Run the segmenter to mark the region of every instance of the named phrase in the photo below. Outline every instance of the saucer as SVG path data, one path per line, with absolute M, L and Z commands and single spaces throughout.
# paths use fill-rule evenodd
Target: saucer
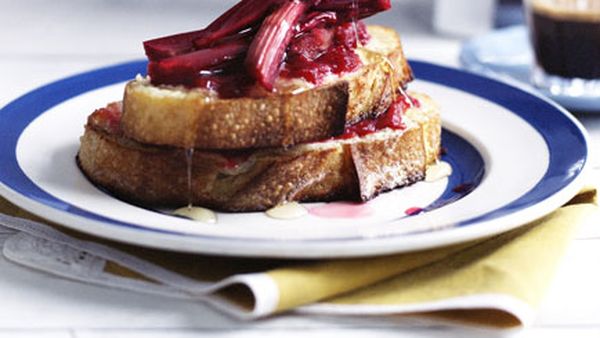
M 533 87 L 530 82 L 530 76 L 531 68 L 534 58 L 528 39 L 527 28 L 522 25 L 500 29 L 492 32 L 469 40 L 463 44 L 460 55 L 460 62 L 463 68 L 476 73 L 504 81 L 530 91 L 536 91 L 571 110 L 582 112 L 600 113 L 600 97 L 584 96 L 572 96 L 564 94 L 556 94 L 543 89 Z

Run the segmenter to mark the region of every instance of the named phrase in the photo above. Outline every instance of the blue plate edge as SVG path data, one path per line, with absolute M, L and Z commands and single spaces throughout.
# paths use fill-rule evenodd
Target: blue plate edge
M 524 94 L 535 96 L 559 111 L 572 122 L 582 135 L 583 141 L 585 148 L 583 159 L 584 161 L 576 171 L 576 175 L 572 176 L 570 182 L 580 176 L 586 166 L 588 149 L 588 136 L 583 127 L 567 112 L 561 107 L 538 94 L 525 91 L 518 88 L 513 88 L 500 81 L 496 81 L 479 75 L 472 74 L 456 69 L 436 65 L 419 61 L 415 61 L 411 60 L 410 62 L 419 79 L 436 83 L 440 83 L 440 81 L 430 78 L 421 72 L 428 67 L 433 67 L 430 70 L 457 72 L 464 75 L 467 74 L 477 79 L 495 82 L 500 85 L 520 91 Z M 35 89 L 11 102 L 0 110 L 0 116 L 4 114 L 6 110 L 11 109 L 12 105 L 17 105 L 28 97 L 33 96 L 42 91 L 47 90 L 62 83 L 68 83 L 71 81 L 77 82 L 80 77 L 89 76 L 96 74 L 113 70 L 135 66 L 138 71 L 142 65 L 145 70 L 145 62 L 137 61 L 122 63 L 97 69 L 68 77 L 51 83 L 42 87 Z M 133 224 L 118 222 L 107 218 L 106 220 L 117 225 L 124 225 L 133 228 L 162 233 L 189 236 L 210 238 L 210 236 L 200 236 L 185 234 L 177 232 L 166 231 L 151 229 Z M 111 81 L 99 86 L 97 85 L 91 86 L 90 89 L 94 89 L 117 82 L 126 81 L 132 77 L 123 74 L 121 79 L 117 81 Z M 476 222 L 482 222 L 481 217 L 463 222 L 459 225 L 464 226 Z M 87 88 L 79 87 L 79 93 L 87 92 Z M 537 200 L 536 203 L 540 203 L 544 200 Z M 58 100 L 55 104 L 62 102 L 62 100 Z M 43 110 L 48 110 L 51 105 Z M 20 168 L 16 168 L 23 174 Z M 144 73 L 139 71 L 135 73 Z M 2 125 L 0 121 L 0 130 Z M 303 243 L 307 240 L 301 240 Z M 3 167 L 0 172 L 4 171 Z M 567 182 L 563 188 L 569 183 Z M 16 190 L 13 191 L 18 194 Z M 14 148 L 16 148 L 16 142 Z M 489 100 L 494 102 L 494 100 Z

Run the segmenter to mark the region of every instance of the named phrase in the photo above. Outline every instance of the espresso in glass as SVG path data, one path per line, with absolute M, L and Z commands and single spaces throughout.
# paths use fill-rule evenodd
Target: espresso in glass
M 531 40 L 535 56 L 538 74 L 534 73 L 534 81 L 536 85 L 549 87 L 554 86 L 564 87 L 563 92 L 573 85 L 570 81 L 578 78 L 578 92 L 584 95 L 599 94 L 600 74 L 600 0 L 526 0 Z

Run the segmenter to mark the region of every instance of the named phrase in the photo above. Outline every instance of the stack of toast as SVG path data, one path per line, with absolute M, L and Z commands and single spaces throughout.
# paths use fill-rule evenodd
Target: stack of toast
M 368 25 L 361 34 L 367 37 L 363 43 L 357 41 L 351 52 L 358 57 L 358 65 L 344 71 L 327 70 L 319 79 L 281 73 L 292 54 L 294 36 L 284 41 L 284 54 L 277 64 L 278 73 L 270 78 L 257 71 L 248 70 L 250 55 L 256 47 L 253 41 L 262 34 L 262 28 L 245 29 L 241 34 L 257 29 L 253 38 L 247 38 L 250 46 L 241 53 L 244 62 L 231 67 L 240 70 L 239 81 L 245 84 L 245 90 L 224 94 L 212 86 L 190 85 L 190 81 L 178 83 L 158 82 L 154 78 L 170 78 L 156 70 L 180 55 L 156 56 L 156 47 L 169 40 L 151 40 L 145 49 L 150 59 L 149 76 L 139 76 L 126 85 L 123 99 L 93 112 L 88 119 L 78 155 L 78 165 L 93 183 L 128 201 L 147 206 L 181 207 L 190 204 L 223 211 L 253 211 L 264 210 L 292 201 L 328 201 L 341 200 L 366 201 L 385 191 L 408 185 L 423 179 L 427 168 L 439 159 L 441 124 L 438 106 L 425 94 L 407 91 L 407 85 L 414 78 L 403 52 L 399 36 L 393 29 Z M 258 21 L 269 22 L 288 3 L 300 6 L 305 12 L 293 23 L 300 25 L 304 17 L 314 17 L 329 12 L 307 13 L 328 2 L 324 0 L 309 4 L 299 0 L 275 1 Z M 318 27 L 324 31 L 340 23 L 328 21 Z M 195 82 L 204 72 L 195 70 Z M 309 65 L 318 64 L 320 59 L 314 59 Z M 210 75 L 220 74 L 220 69 Z

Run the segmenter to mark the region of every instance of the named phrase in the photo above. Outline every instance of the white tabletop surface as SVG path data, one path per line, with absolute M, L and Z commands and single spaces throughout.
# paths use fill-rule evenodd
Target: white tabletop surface
M 492 332 L 442 327 L 428 324 L 377 319 L 303 317 L 290 314 L 256 322 L 238 322 L 201 304 L 137 294 L 87 285 L 58 278 L 12 264 L 0 256 L 0 337 L 159 337 L 303 337 L 308 334 L 317 337 L 343 336 L 350 337 L 446 337 L 489 336 Z M 36 87 L 65 76 L 113 63 L 142 58 L 141 40 L 174 32 L 198 29 L 234 1 L 183 0 L 175 1 L 147 0 L 94 0 L 82 1 L 52 0 L 0 0 L 0 106 Z M 594 226 L 585 229 L 569 250 L 541 308 L 535 325 L 524 330 L 502 333 L 522 337 L 600 337 L 600 232 Z M 406 52 L 410 57 L 455 66 L 461 40 L 436 36 L 430 31 L 431 1 L 398 1 L 394 10 L 379 17 L 380 22 L 394 26 L 402 33 Z M 579 116 L 590 132 L 593 149 L 597 149 L 600 141 L 600 115 Z M 591 179 L 597 182 L 599 164 L 592 160 L 594 168 Z

